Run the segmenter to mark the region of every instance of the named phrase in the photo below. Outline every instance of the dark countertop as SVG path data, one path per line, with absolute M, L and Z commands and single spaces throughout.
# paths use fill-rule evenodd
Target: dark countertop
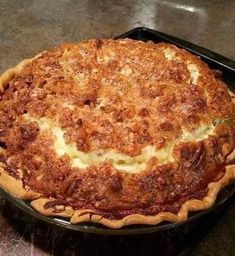
M 149 0 L 143 1 L 121 0 L 117 1 L 89 0 L 83 1 L 67 0 L 0 0 L 0 72 L 16 64 L 22 59 L 31 57 L 43 50 L 66 41 L 78 41 L 89 38 L 112 37 L 116 36 L 138 26 L 144 26 L 164 32 L 192 42 L 219 53 L 231 59 L 235 59 L 235 32 L 234 28 L 235 20 L 235 1 L 212 0 L 206 1 L 202 0 L 160 1 Z M 35 220 L 19 211 L 5 200 L 0 198 L 0 256 L 4 255 L 8 256 L 19 255 L 25 256 L 30 255 L 38 256 L 55 255 L 125 255 L 191 255 L 210 256 L 235 255 L 235 197 L 227 204 L 214 213 L 189 226 L 172 231 L 167 231 L 155 234 L 128 237 L 124 236 L 102 236 L 77 233 L 63 230 Z

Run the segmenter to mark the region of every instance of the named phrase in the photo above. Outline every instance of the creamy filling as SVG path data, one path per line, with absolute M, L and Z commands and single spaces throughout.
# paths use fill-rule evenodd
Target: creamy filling
M 194 84 L 196 84 L 199 76 L 199 74 L 200 76 L 199 71 L 196 65 L 191 63 L 187 63 L 187 67 L 190 73 L 190 82 Z
M 164 52 L 163 50 L 165 58 L 168 60 L 173 60 L 175 57 L 175 53 L 172 49 L 168 48 L 166 48 L 165 50 L 164 48 Z
M 89 167 L 91 165 L 98 164 L 107 161 L 111 162 L 116 169 L 132 173 L 137 173 L 142 171 L 146 169 L 148 161 L 152 158 L 156 158 L 159 163 L 162 164 L 173 162 L 174 160 L 172 152 L 175 145 L 186 142 L 193 141 L 198 141 L 206 139 L 214 133 L 215 126 L 213 124 L 209 125 L 203 125 L 196 129 L 191 133 L 185 130 L 183 130 L 182 134 L 173 142 L 169 142 L 166 146 L 158 150 L 153 146 L 149 145 L 143 148 L 141 154 L 133 157 L 127 155 L 122 153 L 117 152 L 112 149 L 104 149 L 95 151 L 85 152 L 79 150 L 74 142 L 69 144 L 65 142 L 64 135 L 65 131 L 56 123 L 44 117 L 38 119 L 28 115 L 28 114 L 23 115 L 28 121 L 33 122 L 37 122 L 39 126 L 41 131 L 47 131 L 52 133 L 54 139 L 54 143 L 53 147 L 57 155 L 60 157 L 67 154 L 71 160 L 71 166 L 82 169 Z
M 69 102 L 65 102 L 61 105 L 65 108 L 67 108 L 71 110 L 74 110 L 75 106 L 71 103 Z

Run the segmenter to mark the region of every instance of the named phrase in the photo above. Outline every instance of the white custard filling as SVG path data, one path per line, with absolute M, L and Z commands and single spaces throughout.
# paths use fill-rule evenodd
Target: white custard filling
M 212 124 L 208 126 L 202 126 L 196 129 L 191 133 L 184 130 L 182 134 L 173 142 L 168 143 L 166 146 L 158 150 L 153 146 L 149 145 L 143 148 L 141 154 L 133 157 L 127 155 L 122 153 L 117 152 L 112 149 L 104 149 L 95 151 L 85 152 L 79 150 L 74 142 L 69 144 L 65 142 L 64 135 L 65 131 L 59 125 L 44 117 L 38 119 L 28 115 L 27 113 L 23 116 L 29 121 L 33 122 L 37 122 L 39 126 L 41 131 L 45 130 L 51 132 L 54 138 L 54 149 L 56 153 L 59 157 L 67 154 L 71 160 L 71 166 L 76 167 L 82 169 L 89 167 L 90 165 L 97 164 L 107 161 L 111 162 L 116 169 L 132 173 L 137 173 L 142 171 L 146 169 L 147 162 L 152 158 L 156 158 L 160 164 L 168 163 L 174 161 L 172 153 L 174 146 L 178 144 L 183 142 L 194 141 L 198 141 L 206 139 L 210 135 L 212 135 L 214 131 L 214 127 Z

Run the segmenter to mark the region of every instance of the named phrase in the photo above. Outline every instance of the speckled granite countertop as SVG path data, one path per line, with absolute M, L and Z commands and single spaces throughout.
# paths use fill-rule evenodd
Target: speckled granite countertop
M 116 36 L 138 26 L 144 26 L 170 34 L 210 49 L 232 59 L 235 59 L 235 49 L 234 45 L 235 37 L 235 1 L 212 0 L 206 1 L 202 0 L 160 1 L 149 0 L 145 1 L 121 0 L 117 1 L 91 0 L 82 1 L 70 0 L 0 0 L 0 72 L 14 65 L 22 59 L 30 57 L 43 50 L 66 41 L 78 41 L 89 38 L 107 38 Z M 210 256 L 235 255 L 235 196 L 230 202 L 217 212 L 208 216 L 186 228 L 154 234 L 128 237 L 102 236 L 83 234 L 63 230 L 35 220 L 15 208 L 4 199 L 0 197 L 0 256 L 34 255 L 38 256 L 55 255 L 77 255 L 81 256 L 94 255 L 144 255 L 191 255 Z

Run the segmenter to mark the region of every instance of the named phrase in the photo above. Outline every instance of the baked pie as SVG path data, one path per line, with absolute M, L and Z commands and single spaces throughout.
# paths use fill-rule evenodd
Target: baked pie
M 212 70 L 198 58 L 187 51 L 170 44 L 135 41 L 128 39 L 113 40 L 109 39 L 99 40 L 95 39 L 77 43 L 67 43 L 44 52 L 31 59 L 25 60 L 12 69 L 7 70 L 0 78 L 0 186 L 12 195 L 30 201 L 33 208 L 44 215 L 70 218 L 71 223 L 96 222 L 111 228 L 120 228 L 125 225 L 136 224 L 157 224 L 162 221 L 179 222 L 186 220 L 189 212 L 208 208 L 212 206 L 220 189 L 235 177 L 234 153 L 235 145 L 235 111 L 233 95 L 219 78 L 218 73 Z

